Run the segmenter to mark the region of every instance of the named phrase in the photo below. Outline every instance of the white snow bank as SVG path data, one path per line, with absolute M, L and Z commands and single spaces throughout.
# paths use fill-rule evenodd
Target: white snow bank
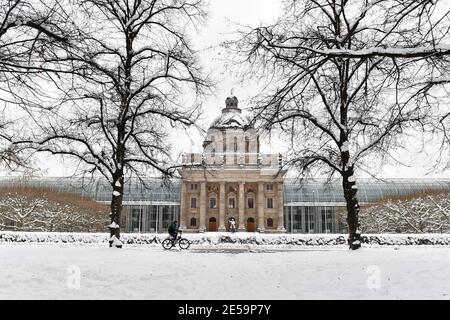
M 189 239 L 193 245 L 216 246 L 240 246 L 244 245 L 263 246 L 324 246 L 347 245 L 347 234 L 269 234 L 247 233 L 237 233 L 233 234 L 224 232 L 216 232 L 214 233 L 192 234 L 183 234 L 183 236 Z M 106 233 L 62 233 L 40 232 L 24 232 L 0 231 L 0 242 L 35 243 L 108 243 L 110 235 Z M 377 245 L 450 245 L 450 234 L 363 234 L 361 238 L 362 244 Z M 135 244 L 158 245 L 169 235 L 165 234 L 144 234 L 122 233 L 120 240 L 125 244 Z
M 123 243 L 114 235 L 110 238 L 110 241 L 112 241 L 112 246 L 117 247 L 122 247 Z
M 375 247 L 352 251 L 344 247 L 306 248 L 295 250 L 250 252 L 244 251 L 237 254 L 215 250 L 183 250 L 176 248 L 166 251 L 160 246 L 126 246 L 120 250 L 112 249 L 101 244 L 87 246 L 38 244 L 22 245 L 3 243 L 0 247 L 0 256 L 2 275 L 0 279 L 0 299 L 84 299 L 107 299 L 126 300 L 130 299 L 161 300 L 211 299 L 228 300 L 255 300 L 348 299 L 450 299 L 450 291 L 448 267 L 450 263 L 450 247 L 409 246 L 405 247 Z M 206 319 L 200 316 L 185 317 L 185 319 Z M 78 289 L 72 285 L 78 281 Z M 69 272 L 76 267 L 77 273 Z

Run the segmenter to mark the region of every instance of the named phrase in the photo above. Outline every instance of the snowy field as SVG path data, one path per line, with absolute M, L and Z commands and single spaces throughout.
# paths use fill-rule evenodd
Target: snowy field
M 174 250 L 166 251 L 156 246 L 128 245 L 121 249 L 111 249 L 102 244 L 26 244 L 0 243 L 0 299 L 226 299 L 443 299 L 450 299 L 450 246 L 365 247 L 357 251 L 349 251 L 345 246 L 292 248 L 243 246 L 232 248 L 193 246 L 187 251 Z

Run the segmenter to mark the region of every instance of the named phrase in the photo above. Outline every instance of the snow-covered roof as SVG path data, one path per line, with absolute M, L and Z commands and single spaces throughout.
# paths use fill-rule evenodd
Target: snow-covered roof
M 214 120 L 209 129 L 241 129 L 245 130 L 250 127 L 248 119 L 242 114 L 242 110 L 238 106 L 238 99 L 234 96 L 230 96 L 225 100 L 226 108 L 222 109 L 222 113 Z
M 241 115 L 241 110 L 238 111 L 240 112 L 235 112 L 238 110 L 229 111 L 231 110 L 225 111 L 227 109 L 224 109 L 221 115 L 216 118 L 213 122 L 210 128 L 221 129 L 246 129 L 249 127 L 249 123 L 247 119 Z

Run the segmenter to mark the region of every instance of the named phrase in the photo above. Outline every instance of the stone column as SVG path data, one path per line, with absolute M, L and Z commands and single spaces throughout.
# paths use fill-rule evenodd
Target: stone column
M 181 186 L 180 206 L 180 230 L 185 230 L 187 229 L 186 224 L 187 226 L 186 217 L 186 183 L 182 181 Z
M 218 231 L 222 232 L 225 231 L 226 231 L 225 224 L 225 199 L 226 195 L 225 190 L 225 182 L 220 182 L 219 193 L 219 226 Z
M 206 218 L 206 182 L 202 182 L 201 184 L 200 195 L 200 224 L 199 231 L 201 232 L 205 232 L 206 230 L 206 226 L 205 222 Z
M 238 231 L 240 232 L 244 232 L 246 231 L 245 224 L 245 191 L 244 187 L 245 183 L 243 182 L 239 182 L 239 210 L 239 222 Z
M 264 185 L 261 181 L 258 184 L 257 206 L 258 214 L 258 231 L 262 233 L 265 231 L 264 222 L 264 209 L 265 205 L 264 200 L 265 200 L 264 193 Z
M 286 232 L 286 230 L 284 226 L 284 209 L 283 186 L 283 182 L 278 182 L 280 183 L 277 183 L 277 220 L 278 220 L 277 231 L 282 232 Z

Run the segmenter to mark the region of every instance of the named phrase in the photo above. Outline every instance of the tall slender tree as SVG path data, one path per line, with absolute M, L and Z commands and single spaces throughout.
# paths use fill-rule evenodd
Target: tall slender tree
M 360 248 L 360 233 L 358 219 L 359 207 L 355 174 L 376 157 L 389 157 L 394 149 L 402 146 L 405 135 L 434 130 L 432 120 L 448 111 L 445 94 L 438 90 L 449 83 L 450 27 L 448 1 L 414 0 L 287 0 L 284 15 L 271 25 L 239 30 L 239 40 L 226 43 L 227 47 L 235 51 L 242 58 L 238 61 L 249 66 L 245 70 L 247 76 L 265 81 L 265 90 L 254 99 L 255 106 L 253 110 L 256 122 L 263 128 L 270 130 L 280 128 L 292 141 L 289 164 L 299 168 L 303 174 L 315 168 L 332 176 L 336 174 L 340 175 L 346 204 L 350 249 Z

